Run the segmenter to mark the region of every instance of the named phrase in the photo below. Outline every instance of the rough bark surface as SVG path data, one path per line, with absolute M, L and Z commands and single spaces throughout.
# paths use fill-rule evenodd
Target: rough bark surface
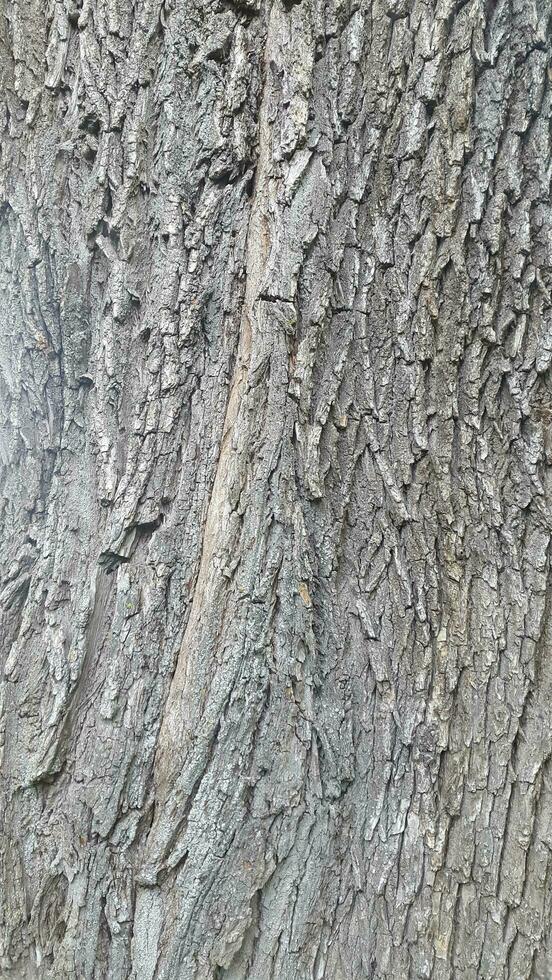
M 2 770 L 0 976 L 48 980 L 358 980 L 362 978 L 543 978 L 552 976 L 552 678 L 550 604 L 552 413 L 551 6 L 546 0 L 2 0 L 1 15 L 0 295 Z

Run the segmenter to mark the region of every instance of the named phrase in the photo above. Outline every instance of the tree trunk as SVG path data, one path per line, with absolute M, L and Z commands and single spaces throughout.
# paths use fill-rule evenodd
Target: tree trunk
M 544 0 L 4 0 L 0 24 L 3 83 L 0 248 L 2 326 L 0 375 L 3 707 L 1 976 L 49 980 L 358 980 L 362 978 L 544 978 L 552 976 L 552 683 L 550 593 L 552 410 L 551 6 Z

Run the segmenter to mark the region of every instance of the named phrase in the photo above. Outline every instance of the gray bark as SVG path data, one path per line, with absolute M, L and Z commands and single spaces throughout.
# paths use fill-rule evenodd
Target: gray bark
M 551 10 L 549 0 L 33 0 L 2 0 L 1 17 L 0 292 L 2 779 L 0 976 L 43 980 L 358 980 L 362 978 L 543 978 L 552 976 L 552 683 L 550 597 L 552 414 Z

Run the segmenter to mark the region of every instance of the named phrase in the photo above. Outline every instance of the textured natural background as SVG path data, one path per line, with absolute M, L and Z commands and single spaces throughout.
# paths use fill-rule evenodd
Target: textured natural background
M 545 0 L 0 0 L 0 479 L 2 730 L 0 973 L 2 980 L 405 980 L 409 978 L 515 980 L 552 977 L 552 637 L 549 581 L 552 502 L 552 250 L 551 165 L 552 7 Z

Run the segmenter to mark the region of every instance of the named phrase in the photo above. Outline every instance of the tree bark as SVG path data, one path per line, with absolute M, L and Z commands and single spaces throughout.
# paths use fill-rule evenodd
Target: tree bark
M 3 0 L 1 19 L 0 291 L 2 746 L 1 976 L 49 980 L 358 980 L 362 978 L 544 978 L 552 976 L 552 686 L 550 588 L 552 413 L 551 6 L 547 0 Z

